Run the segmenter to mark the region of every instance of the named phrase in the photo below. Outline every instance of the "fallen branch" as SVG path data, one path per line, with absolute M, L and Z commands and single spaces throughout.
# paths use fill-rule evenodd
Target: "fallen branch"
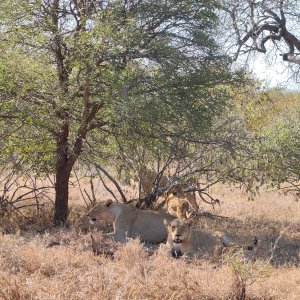
M 281 239 L 285 232 L 288 228 L 289 227 L 285 228 L 280 232 L 280 233 L 278 237 L 275 241 L 273 245 L 271 247 L 271 254 L 269 260 L 270 263 L 274 258 L 274 253 L 278 244 L 279 240 Z
M 193 211 L 191 215 L 191 216 L 204 217 L 213 218 L 211 219 L 216 218 L 226 219 L 239 220 L 233 217 L 224 216 L 220 215 L 213 214 L 209 212 L 205 211 L 206 212 Z

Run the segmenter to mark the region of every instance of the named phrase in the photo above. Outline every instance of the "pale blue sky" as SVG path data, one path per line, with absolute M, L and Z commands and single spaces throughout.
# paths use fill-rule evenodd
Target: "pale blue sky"
M 300 82 L 296 83 L 292 76 L 292 70 L 288 67 L 292 66 L 288 62 L 284 62 L 281 57 L 273 58 L 271 62 L 266 55 L 260 54 L 256 54 L 251 60 L 248 64 L 248 70 L 252 73 L 258 78 L 265 82 L 267 86 L 275 87 L 279 86 L 291 90 L 300 90 Z M 293 65 L 294 68 L 299 68 L 300 66 L 296 65 Z

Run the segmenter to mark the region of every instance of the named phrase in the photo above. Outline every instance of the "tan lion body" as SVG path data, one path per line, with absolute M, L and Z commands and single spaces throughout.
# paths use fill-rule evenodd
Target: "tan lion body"
M 104 204 L 98 203 L 92 208 L 88 214 L 89 219 L 93 222 L 99 220 L 113 222 L 114 232 L 106 235 L 106 237 L 112 238 L 114 240 L 120 242 L 125 242 L 128 237 L 138 237 L 143 241 L 151 243 L 160 243 L 166 240 L 168 232 L 164 224 L 164 219 L 171 220 L 175 217 L 165 213 L 150 211 L 146 211 L 140 210 L 130 205 L 114 202 L 111 200 L 107 200 Z
M 165 220 L 164 223 L 168 230 L 167 247 L 172 254 L 176 256 L 182 256 L 192 257 L 197 254 L 207 254 L 216 258 L 220 256 L 223 248 L 230 245 L 231 243 L 229 239 L 225 234 L 215 233 L 210 232 L 201 230 L 194 230 L 192 227 L 192 220 L 185 221 L 180 219 L 176 219 L 172 221 Z

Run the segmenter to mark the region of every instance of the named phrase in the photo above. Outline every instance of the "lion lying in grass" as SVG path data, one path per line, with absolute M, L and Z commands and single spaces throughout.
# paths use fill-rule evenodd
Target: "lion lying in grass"
M 223 248 L 233 245 L 229 238 L 224 234 L 216 232 L 217 233 L 213 233 L 206 231 L 197 231 L 192 228 L 193 220 L 189 220 L 175 219 L 170 221 L 166 219 L 164 223 L 168 231 L 168 236 L 166 245 L 172 256 L 176 257 L 183 256 L 191 258 L 197 254 L 208 254 L 214 258 L 218 258 L 222 253 Z
M 98 203 L 88 212 L 87 216 L 92 224 L 98 220 L 107 221 L 113 223 L 114 232 L 105 235 L 105 238 L 110 238 L 115 241 L 124 243 L 128 237 L 139 237 L 142 241 L 152 243 L 160 243 L 166 240 L 168 233 L 167 229 L 164 224 L 164 220 L 170 221 L 174 219 L 175 217 L 169 214 L 158 212 L 140 210 L 130 205 L 114 202 L 110 199 L 102 203 Z

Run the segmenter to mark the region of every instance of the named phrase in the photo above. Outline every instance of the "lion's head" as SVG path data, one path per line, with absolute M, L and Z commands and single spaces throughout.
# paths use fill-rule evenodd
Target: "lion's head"
M 172 220 L 174 221 L 169 221 L 165 219 L 164 223 L 167 228 L 169 236 L 175 244 L 180 244 L 185 240 L 189 239 L 191 234 L 191 229 L 193 222 L 191 219 L 187 220 L 177 219 Z
M 110 198 L 103 203 L 99 203 L 101 202 L 96 203 L 87 214 L 87 216 L 89 219 L 91 224 L 93 224 L 98 220 L 107 220 L 107 221 L 111 220 L 113 216 L 112 216 L 110 207 L 113 201 Z
M 172 215 L 176 216 L 178 218 L 185 219 L 190 215 L 188 214 L 189 208 L 189 204 L 185 199 L 176 197 L 175 195 L 171 194 L 169 194 L 166 199 L 167 203 L 167 212 Z

